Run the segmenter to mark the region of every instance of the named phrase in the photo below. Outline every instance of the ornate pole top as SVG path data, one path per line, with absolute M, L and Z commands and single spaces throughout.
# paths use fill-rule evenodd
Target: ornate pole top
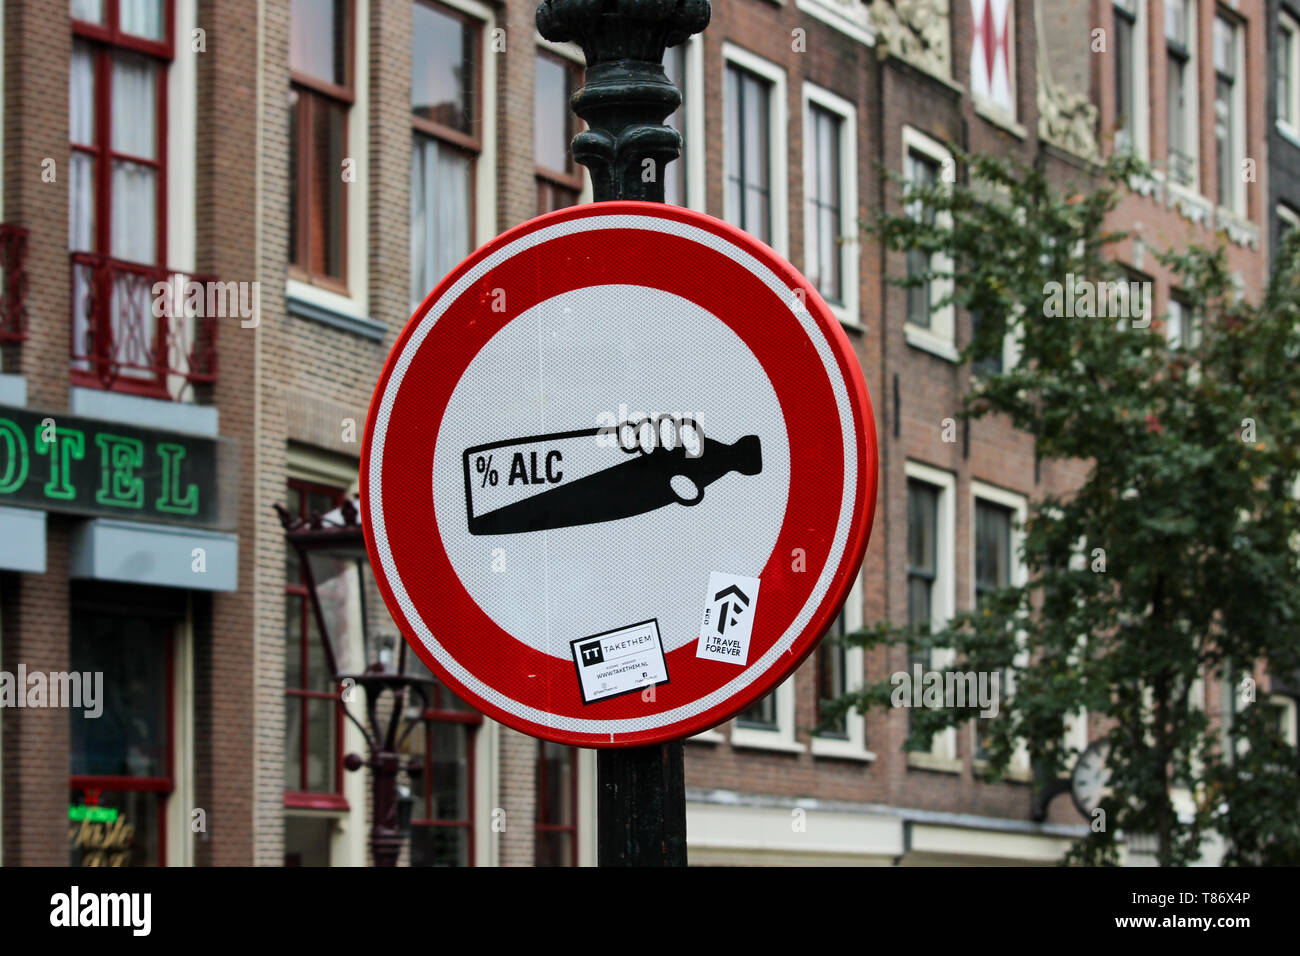
M 681 136 L 662 122 L 681 104 L 681 94 L 666 77 L 662 65 L 665 49 L 682 43 L 709 25 L 709 0 L 542 0 L 537 9 L 536 24 L 541 36 L 553 42 L 576 42 L 584 50 L 587 66 L 585 85 L 572 97 L 572 108 L 590 127 L 573 138 L 574 158 L 591 171 L 595 200 L 636 199 L 663 202 L 663 167 L 681 154 Z

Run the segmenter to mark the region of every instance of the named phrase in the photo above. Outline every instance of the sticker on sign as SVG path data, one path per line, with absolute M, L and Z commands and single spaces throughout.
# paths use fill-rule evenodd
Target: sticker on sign
M 838 612 L 861 563 L 874 509 L 877 459 L 873 416 L 857 358 L 837 320 L 807 281 L 768 248 L 737 229 L 702 214 L 657 204 L 617 202 L 561 210 L 507 232 L 472 254 L 430 293 L 396 342 L 372 402 L 363 452 L 363 521 L 375 574 L 391 615 L 422 660 L 446 686 L 486 715 L 534 736 L 584 746 L 639 746 L 700 732 L 734 715 L 783 680 L 815 646 Z

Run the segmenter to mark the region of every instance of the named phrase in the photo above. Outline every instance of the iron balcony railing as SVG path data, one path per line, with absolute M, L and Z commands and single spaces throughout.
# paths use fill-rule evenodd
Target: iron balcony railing
M 176 400 L 192 400 L 191 387 L 215 383 L 217 376 L 217 316 L 203 307 L 208 295 L 186 296 L 186 290 L 211 288 L 216 282 L 210 277 L 182 274 L 165 267 L 126 262 L 96 253 L 72 253 L 72 319 L 71 366 L 73 382 L 95 387 Z
M 28 320 L 27 299 L 28 278 L 26 270 L 26 261 L 28 241 L 28 229 L 12 224 L 0 224 L 0 344 L 22 341 L 27 335 Z

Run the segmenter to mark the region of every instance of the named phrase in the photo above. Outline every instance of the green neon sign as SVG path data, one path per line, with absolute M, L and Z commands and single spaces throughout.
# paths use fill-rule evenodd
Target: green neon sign
M 216 439 L 143 428 L 67 415 L 0 406 L 0 504 L 68 512 L 205 525 L 216 524 Z

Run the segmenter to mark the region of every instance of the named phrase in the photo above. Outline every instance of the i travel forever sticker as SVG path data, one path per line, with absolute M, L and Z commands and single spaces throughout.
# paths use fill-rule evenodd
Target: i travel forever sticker
M 429 294 L 396 342 L 371 404 L 361 465 L 363 522 L 377 582 L 396 624 L 434 675 L 478 710 L 525 733 L 579 746 L 634 746 L 691 735 L 726 720 L 769 691 L 805 658 L 834 619 L 860 566 L 875 506 L 877 457 L 873 416 L 857 358 L 837 320 L 806 280 L 762 243 L 709 216 L 659 204 L 615 202 L 561 210 L 523 224 L 477 250 Z
M 710 574 L 696 657 L 722 661 L 742 666 L 748 663 L 750 639 L 752 632 L 760 583 L 758 578 L 715 572 Z

